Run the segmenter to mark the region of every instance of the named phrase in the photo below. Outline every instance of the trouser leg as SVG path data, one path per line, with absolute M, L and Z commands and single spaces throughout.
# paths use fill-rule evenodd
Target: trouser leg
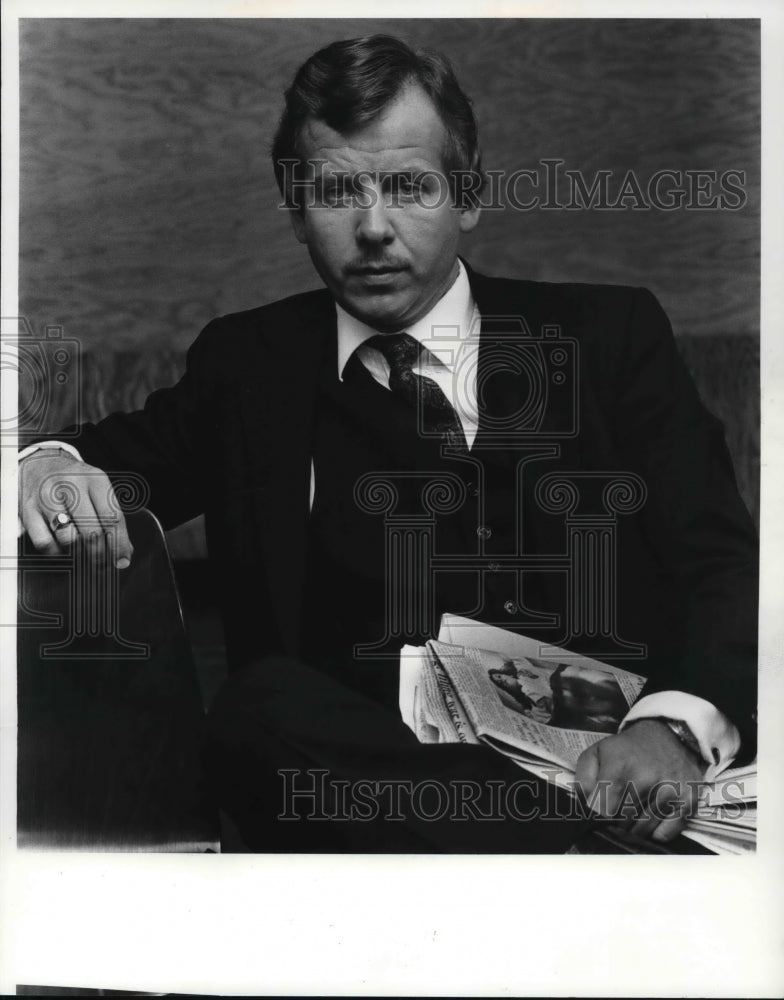
M 586 830 L 576 807 L 563 792 L 534 778 L 486 746 L 421 745 L 395 712 L 317 670 L 288 658 L 270 657 L 230 677 L 215 702 L 208 721 L 207 767 L 216 796 L 252 851 L 561 853 Z

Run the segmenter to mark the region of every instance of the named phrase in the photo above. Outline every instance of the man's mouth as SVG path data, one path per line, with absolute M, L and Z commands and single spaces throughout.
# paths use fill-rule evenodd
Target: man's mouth
M 349 269 L 349 274 L 361 287 L 385 290 L 397 288 L 401 276 L 406 269 L 400 266 L 388 265 L 369 265 Z
M 368 265 L 351 268 L 349 273 L 363 277 L 368 276 L 373 277 L 400 273 L 405 267 L 398 265 Z

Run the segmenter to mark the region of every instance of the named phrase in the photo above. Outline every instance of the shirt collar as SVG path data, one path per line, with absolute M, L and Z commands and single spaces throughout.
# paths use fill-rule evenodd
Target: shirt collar
M 458 276 L 447 291 L 426 315 L 405 329 L 408 334 L 427 347 L 437 360 L 453 371 L 460 344 L 469 338 L 475 319 L 476 308 L 467 274 L 462 263 L 458 258 Z M 345 367 L 353 353 L 366 341 L 379 332 L 346 312 L 339 304 L 335 302 L 337 314 L 337 338 L 338 376 L 342 380 Z

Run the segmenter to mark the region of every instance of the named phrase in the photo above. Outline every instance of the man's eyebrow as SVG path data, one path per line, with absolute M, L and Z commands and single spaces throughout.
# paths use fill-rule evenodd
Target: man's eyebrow
M 398 147 L 380 147 L 376 149 L 355 149 L 349 146 L 337 147 L 318 146 L 316 151 L 319 155 L 325 154 L 328 159 L 329 154 L 336 153 L 344 156 L 347 150 L 365 155 L 374 155 L 383 154 L 396 155 L 413 153 L 415 157 L 425 151 L 424 147 L 411 146 L 407 147 L 402 146 Z
M 431 166 L 413 164 L 400 166 L 377 168 L 372 169 L 361 167 L 354 169 L 348 169 L 327 164 L 320 173 L 320 176 L 327 179 L 331 178 L 338 179 L 352 179 L 358 177 L 370 178 L 374 180 L 395 177 L 414 177 L 442 173 Z
M 330 148 L 320 147 L 305 162 L 323 165 L 324 170 L 359 172 L 365 170 L 396 172 L 413 169 L 419 171 L 438 169 L 438 164 L 433 162 L 426 151 L 416 147 L 403 147 L 391 150 L 381 150 L 368 153 L 369 156 L 377 157 L 386 152 L 389 156 L 388 166 L 380 165 L 384 159 L 365 165 L 354 163 L 340 148 Z

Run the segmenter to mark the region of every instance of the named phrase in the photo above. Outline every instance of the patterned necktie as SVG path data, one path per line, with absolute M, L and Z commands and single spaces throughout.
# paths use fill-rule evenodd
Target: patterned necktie
M 467 443 L 461 422 L 456 412 L 439 386 L 429 377 L 417 374 L 412 371 L 413 366 L 419 361 L 422 345 L 407 333 L 387 335 L 376 335 L 368 340 L 367 344 L 377 349 L 386 359 L 390 367 L 389 388 L 395 395 L 418 408 L 420 416 L 420 426 L 424 434 L 440 436 L 444 442 L 452 447 L 467 451 Z

